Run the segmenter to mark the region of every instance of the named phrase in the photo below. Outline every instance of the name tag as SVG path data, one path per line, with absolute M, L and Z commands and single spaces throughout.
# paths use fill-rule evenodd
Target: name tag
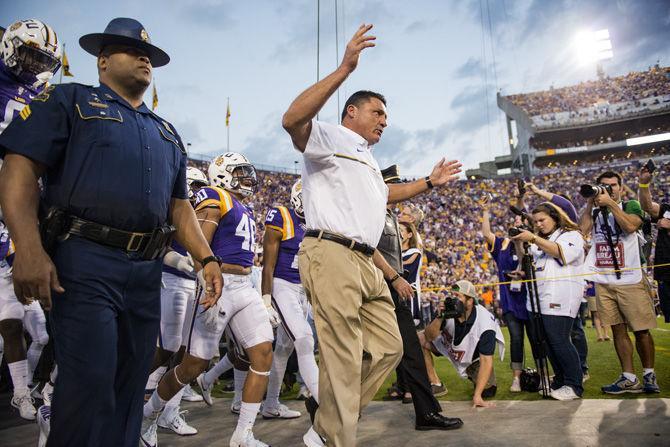
M 509 288 L 510 288 L 510 291 L 515 292 L 520 292 L 522 287 L 522 283 L 519 281 L 511 281 Z

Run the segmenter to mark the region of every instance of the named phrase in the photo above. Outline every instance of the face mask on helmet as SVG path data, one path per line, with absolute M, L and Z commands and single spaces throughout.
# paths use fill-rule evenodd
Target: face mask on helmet
M 60 67 L 60 61 L 47 52 L 34 47 L 29 44 L 22 44 L 18 47 L 15 43 L 17 64 L 10 69 L 22 82 L 31 83 L 36 81 L 47 82 Z
M 256 191 L 256 187 L 258 184 L 255 168 L 251 165 L 239 165 L 237 166 L 232 166 L 227 168 L 227 170 L 232 168 L 232 173 L 230 169 L 229 171 L 232 174 L 231 189 L 236 190 L 244 196 L 247 197 L 251 195 Z
M 303 203 L 302 196 L 302 181 L 298 180 L 293 186 L 291 190 L 291 204 L 294 210 L 299 217 L 304 217 Z

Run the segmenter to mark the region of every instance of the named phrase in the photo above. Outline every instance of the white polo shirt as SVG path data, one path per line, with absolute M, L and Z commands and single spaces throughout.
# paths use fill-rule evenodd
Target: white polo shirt
M 302 172 L 303 194 L 303 204 L 307 228 L 331 231 L 376 248 L 380 239 L 385 221 L 385 209 L 388 197 L 388 188 L 384 182 L 378 165 L 372 154 L 372 148 L 362 136 L 341 125 L 334 125 L 313 120 L 310 136 L 303 154 L 304 162 Z

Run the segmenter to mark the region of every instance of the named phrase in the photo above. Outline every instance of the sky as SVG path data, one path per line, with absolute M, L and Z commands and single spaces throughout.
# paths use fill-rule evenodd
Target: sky
M 319 19 L 319 78 L 325 77 L 338 66 L 346 44 L 361 23 L 372 23 L 377 46 L 363 52 L 358 68 L 339 89 L 339 107 L 355 90 L 374 90 L 386 95 L 389 125 L 373 151 L 382 168 L 397 162 L 403 176 L 426 176 L 441 157 L 460 160 L 467 169 L 477 167 L 478 163 L 509 152 L 503 112 L 496 107 L 496 91 L 509 95 L 563 86 L 595 78 L 595 64 L 578 64 L 573 37 L 581 31 L 609 29 L 614 51 L 614 58 L 603 65 L 608 76 L 646 69 L 660 60 L 662 66 L 670 65 L 670 3 L 666 0 L 490 0 L 250 0 L 243 2 L 228 0 L 118 0 L 114 1 L 80 0 L 5 2 L 0 10 L 0 24 L 6 27 L 17 19 L 37 18 L 54 27 L 65 47 L 74 76 L 63 81 L 97 85 L 96 60 L 77 45 L 80 35 L 102 31 L 113 17 L 133 17 L 144 25 L 153 43 L 171 55 L 171 64 L 153 70 L 160 103 L 155 113 L 173 123 L 192 153 L 215 155 L 227 151 L 229 130 L 230 150 L 245 153 L 253 163 L 292 168 L 301 160 L 281 126 L 281 116 L 295 97 L 317 80 L 317 15 Z M 318 119 L 336 123 L 339 115 L 337 93 L 323 108 Z M 227 97 L 231 108 L 230 128 L 225 127 Z M 151 88 L 144 98 L 151 105 Z

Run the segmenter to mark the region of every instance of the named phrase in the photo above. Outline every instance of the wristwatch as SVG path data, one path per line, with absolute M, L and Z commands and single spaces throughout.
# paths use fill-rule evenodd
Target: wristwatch
M 209 263 L 212 262 L 216 262 L 219 266 L 223 263 L 222 262 L 221 258 L 215 255 L 212 255 L 205 258 L 201 261 L 201 264 L 203 268 Z

